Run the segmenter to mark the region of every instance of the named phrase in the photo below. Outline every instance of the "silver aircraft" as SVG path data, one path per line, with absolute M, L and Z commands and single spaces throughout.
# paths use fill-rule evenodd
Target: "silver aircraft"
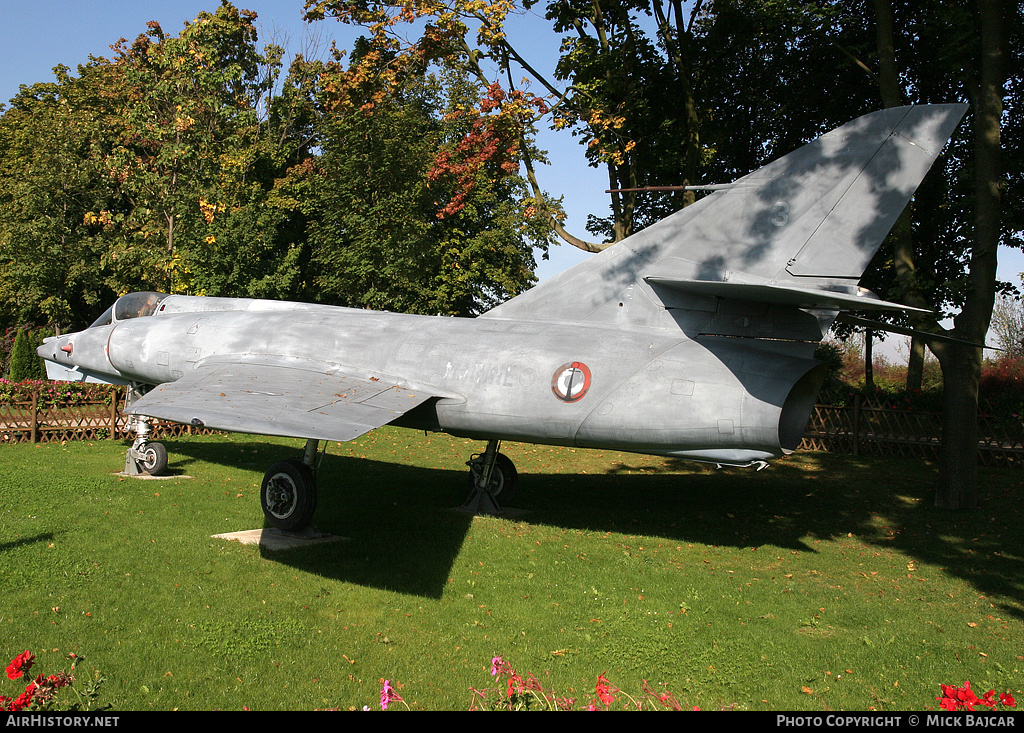
M 486 441 L 486 450 L 469 461 L 473 509 L 496 512 L 517 483 L 516 467 L 498 449 L 500 440 L 621 450 L 737 466 L 757 466 L 797 448 L 824 374 L 812 353 L 834 321 L 846 311 L 912 310 L 881 299 L 857 285 L 864 270 L 966 111 L 963 104 L 891 108 L 858 118 L 733 183 L 713 186 L 701 200 L 474 319 L 388 313 L 302 303 L 141 293 L 124 295 L 87 329 L 47 340 L 39 349 L 51 379 L 127 384 L 138 437 L 128 452 L 125 470 L 159 472 L 168 462 L 164 446 L 148 441 L 150 418 L 230 431 L 307 439 L 302 456 L 273 465 L 264 476 L 260 499 L 269 525 L 288 531 L 309 529 L 317 501 L 316 472 L 321 442 L 350 440 L 387 423 Z

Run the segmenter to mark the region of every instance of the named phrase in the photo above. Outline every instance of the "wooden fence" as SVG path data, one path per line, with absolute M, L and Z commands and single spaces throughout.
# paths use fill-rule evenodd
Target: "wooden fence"
M 30 400 L 0 404 L 0 444 L 61 442 L 79 440 L 111 440 L 134 439 L 134 434 L 129 427 L 129 417 L 121 412 L 124 398 L 124 389 L 113 388 L 108 399 L 85 400 L 72 405 L 47 405 L 41 403 L 38 391 L 33 392 Z M 163 421 L 154 421 L 152 437 L 157 438 L 168 438 L 188 434 L 199 434 L 212 432 L 205 429 Z
M 829 451 L 855 455 L 938 459 L 941 442 L 941 413 L 904 409 L 882 402 L 856 396 L 852 404 L 844 406 L 815 405 L 799 449 Z M 1024 423 L 1019 419 L 1009 421 L 992 417 L 982 408 L 978 420 L 979 437 L 978 462 L 984 465 L 1018 468 L 1024 468 Z
M 799 449 L 828 451 L 856 455 L 937 459 L 940 446 L 941 417 L 939 413 L 902 409 L 858 396 L 850 406 L 815 405 Z M 72 406 L 41 406 L 38 392 L 33 393 L 31 400 L 0 405 L 0 444 L 57 442 L 77 440 L 132 439 L 128 416 L 121 414 L 124 391 L 116 388 L 108 399 L 86 401 Z M 1024 469 L 1024 422 L 1014 419 L 1012 426 L 983 414 L 979 418 L 979 463 Z M 155 420 L 153 437 L 170 438 L 185 434 L 199 434 L 213 432 L 202 428 Z

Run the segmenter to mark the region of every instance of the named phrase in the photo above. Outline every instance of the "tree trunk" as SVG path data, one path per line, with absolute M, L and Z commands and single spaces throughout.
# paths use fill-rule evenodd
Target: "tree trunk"
M 921 391 L 923 384 L 924 361 L 925 355 L 925 342 L 918 338 L 912 338 L 910 345 L 910 352 L 908 360 L 908 367 L 906 381 L 906 389 L 909 391 Z
M 865 388 L 869 390 L 874 390 L 873 369 L 873 332 L 870 330 L 866 330 L 864 336 L 865 375 L 864 384 Z
M 904 103 L 899 81 L 899 75 L 895 54 L 894 15 L 891 0 L 873 0 L 876 23 L 876 43 L 878 51 L 879 67 L 877 78 L 880 94 L 884 108 L 900 106 Z M 911 222 L 911 213 L 909 205 L 899 218 L 890 236 L 897 281 L 903 303 L 927 309 L 929 305 L 921 296 L 917 286 Z M 920 390 L 923 382 L 924 344 L 920 339 L 912 339 L 905 385 L 907 390 Z M 912 324 L 918 328 L 937 327 L 934 319 L 927 323 L 920 317 L 912 317 Z
M 940 459 L 939 482 L 934 506 L 946 509 L 969 509 L 977 506 L 977 474 L 978 433 L 977 426 L 978 392 L 981 364 L 981 349 L 944 344 L 933 349 L 939 360 L 944 377 L 942 424 L 942 447 Z
M 973 120 L 975 187 L 975 228 L 968 283 L 968 295 L 961 312 L 955 319 L 955 336 L 974 343 L 983 343 L 990 323 L 995 296 L 997 249 L 1000 240 L 1002 172 L 1000 127 L 1003 108 L 1003 63 L 1006 43 L 1003 33 L 1002 0 L 977 0 L 980 31 L 981 55 L 980 71 L 971 87 L 974 115 Z M 977 501 L 977 412 L 982 353 L 980 348 L 933 344 L 932 349 L 940 361 L 944 377 L 943 403 L 943 456 L 935 505 L 949 509 L 973 508 Z

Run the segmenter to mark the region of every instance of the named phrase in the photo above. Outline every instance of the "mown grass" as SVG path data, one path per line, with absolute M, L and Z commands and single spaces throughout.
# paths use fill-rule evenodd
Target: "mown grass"
M 263 526 L 257 488 L 265 467 L 300 450 L 299 442 L 234 435 L 169 441 L 173 478 L 158 481 L 120 478 L 124 445 L 112 442 L 0 447 L 0 653 L 36 652 L 38 672 L 55 671 L 69 651 L 86 656 L 85 673 L 105 676 L 100 699 L 118 709 L 294 709 L 375 707 L 385 677 L 414 709 L 466 709 L 474 689 L 489 687 L 490 659 L 500 654 L 522 673 L 532 673 L 550 690 L 585 702 L 601 672 L 626 692 L 637 692 L 643 679 L 671 690 L 686 707 L 785 710 L 936 710 L 940 682 L 1022 694 L 1024 591 L 1021 494 L 1024 472 L 982 470 L 985 501 L 978 511 L 950 515 L 931 506 L 934 468 L 921 461 L 882 461 L 817 454 L 796 455 L 760 472 L 708 467 L 637 455 L 513 444 L 502 446 L 522 473 L 517 516 L 479 519 L 451 510 L 466 497 L 466 460 L 480 443 L 386 428 L 351 443 L 331 446 L 321 470 L 318 527 L 346 541 L 275 553 L 210 536 Z M 18 694 L 7 681 L 0 695 Z

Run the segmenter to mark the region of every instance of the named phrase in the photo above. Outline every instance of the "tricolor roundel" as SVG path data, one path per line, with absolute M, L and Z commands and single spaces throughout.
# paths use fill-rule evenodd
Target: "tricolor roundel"
M 564 364 L 555 370 L 551 383 L 552 391 L 558 399 L 570 403 L 578 401 L 584 397 L 589 389 L 591 382 L 591 371 L 587 365 L 578 361 Z

